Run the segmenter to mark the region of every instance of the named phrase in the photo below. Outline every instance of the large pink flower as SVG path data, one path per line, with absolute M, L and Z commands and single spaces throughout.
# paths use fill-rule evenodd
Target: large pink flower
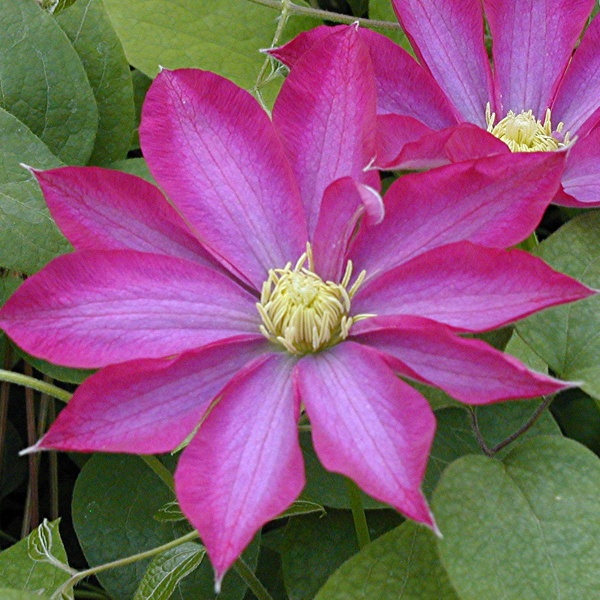
M 594 5 L 593 0 L 415 0 L 392 0 L 400 21 L 414 48 L 421 64 L 386 37 L 367 30 L 361 30 L 362 39 L 370 46 L 379 92 L 379 121 L 380 141 L 377 163 L 382 168 L 420 169 L 479 156 L 516 151 L 552 151 L 573 140 L 562 179 L 562 186 L 553 201 L 558 204 L 581 207 L 600 206 L 600 91 L 600 17 L 593 20 L 577 49 L 573 52 Z M 317 40 L 331 34 L 332 28 L 321 27 L 304 34 L 272 53 L 290 66 Z M 484 43 L 484 10 L 492 40 L 492 69 Z
M 36 173 L 54 218 L 75 248 L 27 280 L 0 312 L 0 326 L 28 352 L 65 366 L 101 368 L 85 382 L 35 449 L 153 453 L 172 451 L 201 425 L 182 455 L 175 475 L 177 496 L 186 515 L 201 534 L 219 579 L 262 525 L 286 509 L 303 489 L 304 475 L 296 424 L 303 406 L 310 419 L 316 451 L 325 467 L 354 479 L 369 494 L 432 528 L 435 523 L 420 488 L 436 423 L 427 401 L 395 374 L 437 386 L 464 402 L 479 404 L 551 393 L 568 385 L 536 372 L 479 341 L 456 335 L 499 327 L 544 307 L 589 296 L 590 290 L 521 250 L 502 250 L 528 236 L 557 189 L 564 158 L 562 154 L 521 155 L 518 170 L 503 156 L 463 163 L 401 178 L 386 194 L 386 216 L 367 167 L 374 154 L 376 92 L 369 54 L 355 30 L 349 27 L 314 47 L 285 82 L 270 120 L 250 95 L 216 74 L 194 70 L 162 71 L 151 86 L 144 108 L 141 141 L 150 168 L 172 205 L 155 186 L 130 175 L 96 168 L 69 167 Z

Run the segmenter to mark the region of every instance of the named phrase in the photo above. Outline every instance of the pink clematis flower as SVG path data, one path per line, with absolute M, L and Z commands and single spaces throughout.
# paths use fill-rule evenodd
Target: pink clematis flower
M 539 374 L 478 340 L 460 338 L 457 333 L 483 331 L 506 324 L 542 308 L 589 296 L 590 290 L 523 251 L 503 250 L 528 236 L 557 189 L 564 158 L 561 153 L 518 156 L 519 169 L 500 155 L 401 178 L 387 191 L 385 220 L 372 172 L 364 170 L 374 157 L 376 92 L 369 53 L 354 28 L 346 28 L 314 47 L 286 80 L 274 109 L 272 122 L 249 94 L 213 73 L 194 70 L 162 71 L 151 85 L 143 111 L 142 146 L 151 171 L 173 204 L 169 204 L 157 187 L 130 175 L 98 168 L 68 167 L 36 173 L 54 218 L 75 248 L 26 281 L 0 312 L 0 325 L 25 350 L 50 361 L 73 367 L 101 368 L 84 382 L 35 449 L 159 453 L 176 449 L 202 423 L 181 455 L 175 476 L 178 501 L 206 546 L 219 581 L 261 526 L 285 510 L 301 492 L 305 479 L 296 425 L 303 406 L 310 418 L 315 448 L 325 467 L 354 479 L 367 493 L 434 529 L 434 520 L 420 488 L 436 424 L 427 400 L 396 374 L 440 387 L 462 401 L 479 404 L 552 393 L 570 384 Z
M 361 30 L 363 41 L 369 45 L 376 75 L 379 95 L 379 143 L 377 165 L 382 168 L 423 169 L 486 155 L 510 152 L 553 151 L 570 148 L 561 187 L 553 201 L 557 204 L 580 207 L 600 206 L 600 19 L 594 18 L 577 49 L 573 52 L 594 6 L 594 0 L 434 0 L 392 0 L 399 19 L 421 64 L 386 37 L 367 30 Z M 332 28 L 322 27 L 305 33 L 271 53 L 289 66 L 318 40 L 331 34 Z M 492 41 L 492 69 L 484 43 L 484 10 Z

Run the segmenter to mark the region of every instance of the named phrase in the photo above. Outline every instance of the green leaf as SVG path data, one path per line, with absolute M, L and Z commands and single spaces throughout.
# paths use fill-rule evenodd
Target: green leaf
M 517 325 L 518 333 L 547 363 L 558 376 L 566 380 L 583 381 L 582 389 L 600 401 L 600 295 L 574 303 L 546 310 L 531 316 Z M 586 213 L 572 220 L 540 244 L 536 253 L 557 270 L 572 276 L 593 288 L 600 288 L 600 211 Z
M 131 144 L 131 150 L 140 149 L 139 131 L 138 131 L 141 118 L 141 113 L 144 100 L 147 92 L 152 82 L 150 78 L 140 71 L 136 69 L 131 73 L 134 92 L 135 118 L 135 129 Z
M 20 590 L 4 588 L 0 588 L 0 597 L 3 600 L 49 600 L 49 596 L 45 595 L 41 595 L 37 593 Z
M 0 106 L 18 118 L 60 158 L 69 164 L 85 164 L 91 153 L 97 129 L 98 113 L 93 94 L 80 59 L 67 38 L 52 16 L 43 10 L 35 0 L 0 0 L 0 29 L 3 33 L 0 37 L 0 78 L 2 85 L 0 96 Z
M 324 517 L 313 514 L 291 519 L 286 528 L 281 554 L 284 579 L 285 585 L 291 600 L 312 600 L 316 593 L 334 571 L 346 560 L 358 551 L 355 529 L 350 511 L 331 510 Z M 402 517 L 391 509 L 384 511 L 367 511 L 367 517 L 372 540 L 400 524 Z
M 186 519 L 186 518 L 181 509 L 178 502 L 175 500 L 167 503 L 161 507 L 154 515 L 154 519 L 160 522 L 173 522 L 182 521 Z
M 93 150 L 88 162 L 95 165 L 102 165 L 125 158 L 131 143 L 134 127 L 134 110 L 132 78 L 129 66 L 119 39 L 112 25 L 101 0 L 79 0 L 75 4 L 60 13 L 55 19 L 66 34 L 80 58 L 93 92 L 98 110 L 98 128 Z
M 49 523 L 45 521 L 26 538 L 0 553 L 0 587 L 16 588 L 22 590 L 40 593 L 49 595 L 69 579 L 70 574 L 58 565 L 61 563 L 66 566 L 67 558 L 64 547 L 59 534 L 59 520 Z
M 246 89 L 252 88 L 265 58 L 258 50 L 271 46 L 277 23 L 278 11 L 244 0 L 103 0 L 122 42 L 129 62 L 146 74 L 152 77 L 158 72 L 159 65 L 172 69 L 184 67 L 196 67 L 215 72 L 228 78 Z M 315 19 L 294 16 L 289 19 L 282 42 L 317 23 Z
M 172 493 L 138 456 L 127 455 L 95 455 L 84 465 L 74 488 L 72 508 L 73 524 L 83 551 L 90 565 L 98 565 L 160 546 L 190 531 L 188 523 L 174 522 L 159 522 L 153 518 L 159 509 L 173 498 Z M 97 575 L 101 583 L 114 600 L 131 600 L 150 561 L 144 560 L 123 567 L 106 571 Z M 179 584 L 182 600 L 209 599 L 214 596 L 214 572 L 208 561 L 204 561 L 198 569 Z M 231 569 L 225 577 L 219 600 L 241 600 L 247 587 Z M 260 544 L 258 536 L 244 554 L 245 561 L 253 568 L 256 564 Z
M 346 480 L 343 476 L 326 470 L 321 464 L 313 448 L 310 433 L 306 432 L 300 432 L 300 442 L 305 463 L 307 483 L 302 494 L 302 499 L 327 507 L 345 509 L 350 509 Z M 361 492 L 364 508 L 368 509 L 383 508 L 389 508 L 388 506 Z
M 27 353 L 19 347 L 15 346 L 16 354 L 20 356 L 37 370 L 53 379 L 64 382 L 76 384 L 80 384 L 88 377 L 96 371 L 89 369 L 75 369 L 53 364 L 33 356 Z
M 297 499 L 292 505 L 275 519 L 280 519 L 314 513 L 319 513 L 322 517 L 327 513 L 324 507 L 316 503 L 307 500 Z
M 110 168 L 122 171 L 142 178 L 156 185 L 155 181 L 151 174 L 145 161 L 143 158 L 133 158 L 114 162 L 110 166 Z
M 566 438 L 539 436 L 520 445 L 501 461 L 484 457 L 470 456 L 459 459 L 447 469 L 434 495 L 433 507 L 439 527 L 444 537 L 438 541 L 440 557 L 461 600 L 589 600 L 596 597 L 600 586 L 600 520 L 598 516 L 598 499 L 600 495 L 600 459 L 580 444 Z
M 407 521 L 397 528 L 387 533 L 367 546 L 360 552 L 344 563 L 329 579 L 316 596 L 315 600 L 426 600 L 459 600 L 450 583 L 446 574 L 437 557 L 434 534 L 423 526 Z
M 187 542 L 160 554 L 152 560 L 146 571 L 134 596 L 134 600 L 168 600 L 181 580 L 192 572 L 201 564 L 206 552 L 202 545 L 191 542 Z
M 369 17 L 372 19 L 392 22 L 397 23 L 398 21 L 393 9 L 392 4 L 390 0 L 370 0 L 369 7 Z M 401 29 L 393 30 L 382 29 L 378 32 L 387 36 L 413 55 L 412 47 L 405 34 Z
M 39 139 L 18 119 L 0 107 L 0 266 L 29 274 L 38 270 L 54 257 L 68 251 L 71 247 L 59 231 L 49 214 L 39 187 L 32 174 L 18 164 L 22 162 L 41 169 L 57 167 L 62 164 Z

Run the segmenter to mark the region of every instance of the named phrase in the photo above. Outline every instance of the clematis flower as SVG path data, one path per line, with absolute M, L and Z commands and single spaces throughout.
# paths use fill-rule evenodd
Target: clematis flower
M 379 93 L 379 145 L 377 163 L 380 168 L 423 169 L 475 157 L 508 152 L 558 151 L 570 148 L 561 187 L 553 201 L 557 204 L 582 208 L 600 206 L 600 77 L 600 18 L 593 19 L 578 47 L 574 50 L 595 4 L 593 0 L 415 0 L 392 0 L 398 17 L 419 59 L 419 64 L 404 50 L 382 35 L 366 30 L 359 32 L 371 51 Z M 286 46 L 273 51 L 273 55 L 289 66 L 318 40 L 331 34 L 332 28 L 322 27 L 302 34 Z M 492 41 L 492 69 L 484 41 L 484 11 Z
M 250 95 L 219 75 L 196 70 L 161 71 L 150 88 L 144 106 L 140 140 L 151 171 L 172 205 L 155 186 L 131 175 L 98 168 L 68 167 L 35 173 L 55 220 L 76 249 L 27 279 L 0 312 L 0 325 L 25 350 L 49 361 L 73 367 L 101 368 L 83 383 L 44 437 L 32 449 L 152 453 L 170 452 L 191 436 L 174 473 L 178 502 L 204 542 L 219 581 L 261 526 L 285 510 L 301 492 L 305 480 L 296 424 L 303 409 L 309 415 L 316 452 L 325 467 L 352 478 L 367 493 L 433 529 L 436 524 L 420 488 L 436 423 L 427 400 L 396 374 L 439 387 L 472 405 L 549 394 L 570 385 L 530 369 L 482 342 L 457 335 L 499 327 L 542 308 L 589 296 L 591 290 L 520 250 L 503 250 L 528 236 L 557 189 L 564 158 L 561 153 L 518 156 L 519 170 L 503 156 L 471 161 L 401 178 L 386 193 L 386 219 L 371 171 L 364 170 L 374 156 L 376 92 L 369 52 L 351 27 L 335 34 L 306 54 L 283 85 L 271 120 Z

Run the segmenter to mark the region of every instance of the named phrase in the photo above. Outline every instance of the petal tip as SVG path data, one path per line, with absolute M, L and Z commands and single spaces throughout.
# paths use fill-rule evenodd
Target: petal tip
M 41 445 L 42 440 L 40 440 L 33 445 L 26 448 L 22 450 L 18 453 L 19 457 L 22 457 L 31 454 L 35 453 L 40 452 L 45 449 Z

